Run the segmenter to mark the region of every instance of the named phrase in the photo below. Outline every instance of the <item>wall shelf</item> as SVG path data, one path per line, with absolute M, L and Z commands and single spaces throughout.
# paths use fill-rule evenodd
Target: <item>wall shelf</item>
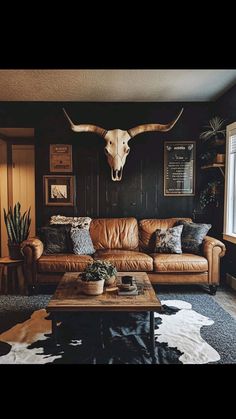
M 200 168 L 204 170 L 206 169 L 215 168 L 219 168 L 219 171 L 220 169 L 222 175 L 224 176 L 224 167 L 225 167 L 224 163 L 210 163 L 212 164 L 205 165 Z

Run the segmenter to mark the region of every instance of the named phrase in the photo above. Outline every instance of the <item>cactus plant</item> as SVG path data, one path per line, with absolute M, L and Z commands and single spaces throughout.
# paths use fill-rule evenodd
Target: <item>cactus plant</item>
M 27 211 L 24 212 L 23 216 L 21 216 L 21 206 L 19 202 L 16 203 L 13 210 L 10 206 L 8 214 L 4 208 L 4 218 L 8 236 L 8 244 L 20 244 L 29 237 L 29 230 L 31 222 L 30 213 L 31 208 Z

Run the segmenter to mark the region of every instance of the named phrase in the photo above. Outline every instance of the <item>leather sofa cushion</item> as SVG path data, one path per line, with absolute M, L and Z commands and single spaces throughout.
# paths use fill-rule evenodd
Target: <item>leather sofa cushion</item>
M 151 254 L 154 262 L 154 272 L 184 272 L 182 273 L 191 272 L 204 272 L 208 271 L 208 262 L 206 258 L 201 256 L 191 254 L 183 253 L 181 254 Z
M 144 219 L 139 221 L 139 245 L 140 249 L 145 251 L 154 252 L 155 242 L 155 231 L 158 229 L 165 229 L 172 228 L 177 221 L 181 220 L 185 220 L 189 222 L 193 221 L 189 218 L 184 218 L 178 217 L 178 218 L 156 219 Z
M 144 253 L 134 251 L 114 250 L 98 250 L 93 257 L 96 259 L 105 260 L 109 260 L 113 264 L 114 264 L 118 271 L 153 271 L 153 259 L 148 255 Z
M 93 257 L 86 255 L 62 254 L 56 254 L 54 255 L 43 255 L 38 259 L 37 264 L 37 270 L 42 273 L 49 272 L 76 272 L 76 271 L 80 272 L 84 270 L 89 263 L 93 262 Z
M 134 250 L 138 248 L 138 224 L 136 219 L 132 217 L 128 218 L 115 218 L 93 219 L 90 225 L 90 233 L 92 240 L 95 249 L 113 249 Z

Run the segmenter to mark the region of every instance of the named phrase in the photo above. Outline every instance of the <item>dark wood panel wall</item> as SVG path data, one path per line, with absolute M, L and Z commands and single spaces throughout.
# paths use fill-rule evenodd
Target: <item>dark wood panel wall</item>
M 62 105 L 52 105 L 50 111 L 41 122 L 37 134 L 36 144 L 37 168 L 37 191 L 38 195 L 37 210 L 38 225 L 44 224 L 52 214 L 83 215 L 94 217 L 112 217 L 133 216 L 140 218 L 182 216 L 191 216 L 197 204 L 197 197 L 165 197 L 163 189 L 163 157 L 165 140 L 198 140 L 200 127 L 206 122 L 210 111 L 211 104 L 203 103 L 190 104 L 174 103 L 69 103 L 65 105 L 67 111 L 74 123 L 94 123 L 107 129 L 128 129 L 138 124 L 155 122 L 166 123 L 172 120 L 177 114 L 182 106 L 184 106 L 184 112 L 177 124 L 172 130 L 166 133 L 154 132 L 141 134 L 130 141 L 130 153 L 125 164 L 122 181 L 116 183 L 111 180 L 110 169 L 104 153 L 104 140 L 93 133 L 75 133 L 71 131 L 67 121 L 62 112 Z M 76 178 L 76 204 L 73 208 L 65 207 L 45 207 L 43 203 L 42 175 L 49 174 L 49 143 L 69 143 L 73 145 L 73 165 Z M 197 191 L 200 178 L 200 173 L 197 166 Z
M 71 103 L 21 103 L 0 103 L 0 126 L 34 127 L 36 135 L 35 141 L 36 147 L 36 189 L 37 227 L 46 224 L 52 214 L 77 215 L 87 215 L 93 217 L 112 217 L 133 216 L 139 218 L 182 216 L 193 216 L 193 212 L 198 208 L 198 193 L 202 175 L 198 165 L 199 133 L 212 112 L 212 103 L 102 103 L 75 102 Z M 172 120 L 178 113 L 181 107 L 184 106 L 184 112 L 174 128 L 166 133 L 155 132 L 140 134 L 129 142 L 131 150 L 127 158 L 121 183 L 111 181 L 110 168 L 104 154 L 104 140 L 93 133 L 75 133 L 71 131 L 68 123 L 62 111 L 63 105 L 74 123 L 90 123 L 99 125 L 108 130 L 116 128 L 127 129 L 142 123 L 166 123 Z M 196 190 L 196 197 L 165 197 L 163 187 L 164 140 L 178 141 L 197 140 Z M 43 175 L 50 175 L 49 164 L 49 146 L 53 143 L 68 143 L 73 145 L 73 173 L 76 179 L 76 202 L 74 207 L 48 207 L 44 206 L 43 185 Z

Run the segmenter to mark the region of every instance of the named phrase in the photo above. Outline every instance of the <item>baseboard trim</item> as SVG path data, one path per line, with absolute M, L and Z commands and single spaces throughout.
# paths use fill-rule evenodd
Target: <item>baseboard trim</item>
M 226 274 L 226 283 L 234 290 L 236 290 L 236 277 L 231 274 L 227 273 Z

